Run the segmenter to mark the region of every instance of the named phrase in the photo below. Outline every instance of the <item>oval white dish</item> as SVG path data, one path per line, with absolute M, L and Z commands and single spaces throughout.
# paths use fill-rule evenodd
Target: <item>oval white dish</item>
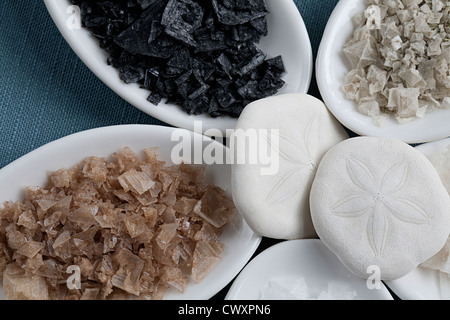
M 98 42 L 87 29 L 70 29 L 67 23 L 74 13 L 68 8 L 72 5 L 69 0 L 44 0 L 49 12 L 60 32 L 78 56 L 94 74 L 116 93 L 132 105 L 153 117 L 173 126 L 203 132 L 209 129 L 220 129 L 224 135 L 227 129 L 233 129 L 237 120 L 230 117 L 212 118 L 207 115 L 190 116 L 183 112 L 179 106 L 162 102 L 157 107 L 146 100 L 150 92 L 139 88 L 138 84 L 126 84 L 119 79 L 118 71 L 106 63 L 109 54 L 98 46 Z M 287 84 L 277 94 L 290 93 L 307 93 L 311 81 L 313 66 L 313 58 L 310 40 L 303 20 L 297 8 L 292 0 L 266 0 L 271 13 L 268 16 L 269 35 L 261 39 L 260 46 L 270 57 L 282 55 L 287 73 L 283 79 Z M 202 128 L 193 125 L 195 121 L 202 121 Z
M 355 299 L 370 300 L 392 300 L 392 297 L 382 282 L 380 289 L 369 290 L 366 281 L 355 276 L 343 266 L 337 257 L 318 239 L 309 239 L 307 240 L 292 240 L 279 243 L 267 249 L 252 260 L 242 271 L 234 282 L 226 297 L 227 300 L 255 300 L 260 299 L 262 290 L 273 280 L 288 281 L 303 278 L 309 290 L 313 295 L 318 296 L 321 291 L 326 291 L 329 283 L 337 283 L 357 293 Z
M 352 21 L 353 16 L 364 11 L 365 5 L 363 0 L 340 0 L 329 19 L 320 46 L 316 62 L 316 74 L 318 86 L 324 102 L 337 119 L 346 127 L 359 135 L 363 135 L 398 139 L 408 143 L 420 143 L 438 140 L 450 136 L 450 110 L 436 110 L 427 114 L 424 118 L 401 124 L 393 118 L 386 118 L 383 126 L 378 126 L 372 117 L 364 115 L 357 111 L 355 102 L 347 99 L 341 89 L 345 76 L 350 70 L 342 50 L 344 45 L 352 36 L 354 29 Z
M 94 156 L 107 157 L 125 147 L 129 147 L 136 152 L 151 147 L 159 147 L 159 159 L 171 164 L 171 153 L 175 145 L 180 143 L 179 137 L 190 138 L 191 147 L 199 145 L 201 149 L 216 143 L 216 148 L 227 148 L 217 142 L 190 131 L 165 127 L 145 125 L 125 125 L 119 126 L 107 127 L 81 132 L 59 139 L 33 151 L 17 160 L 0 170 L 0 181 L 4 182 L 0 186 L 0 202 L 22 200 L 25 186 L 44 186 L 47 180 L 47 172 L 65 168 L 70 168 L 88 156 Z M 227 246 L 220 262 L 198 285 L 191 280 L 183 295 L 173 290 L 167 292 L 165 299 L 189 299 L 200 300 L 209 299 L 227 285 L 239 272 L 253 255 L 259 245 L 261 238 L 253 233 L 241 217 L 237 215 L 235 221 L 226 228 L 220 240 Z M 231 169 L 229 165 L 214 164 L 207 166 L 206 175 L 207 183 L 218 185 L 231 197 Z M 5 299 L 3 290 L 0 285 L 0 299 Z M 172 139 L 174 131 L 177 131 L 176 139 Z
M 424 268 L 420 266 L 402 278 L 386 282 L 386 285 L 400 298 L 406 300 L 441 300 L 439 272 L 428 268 Z M 433 153 L 445 152 L 448 146 L 450 146 L 450 138 L 423 144 L 416 147 L 416 149 L 423 153 L 425 156 L 430 157 Z

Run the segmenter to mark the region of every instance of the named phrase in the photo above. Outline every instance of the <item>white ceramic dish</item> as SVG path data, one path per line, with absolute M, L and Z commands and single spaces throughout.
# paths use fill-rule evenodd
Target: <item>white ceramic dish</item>
M 24 156 L 0 170 L 0 202 L 11 200 L 22 200 L 25 186 L 43 186 L 47 180 L 47 172 L 71 167 L 86 157 L 94 155 L 107 157 L 127 146 L 138 152 L 149 147 L 159 147 L 160 159 L 171 165 L 171 152 L 174 146 L 178 144 L 180 140 L 171 141 L 172 134 L 176 130 L 185 137 L 191 137 L 191 145 L 204 147 L 219 143 L 190 131 L 166 127 L 139 125 L 130 125 L 100 128 L 74 134 L 50 143 Z M 226 228 L 221 238 L 226 247 L 222 260 L 202 282 L 198 284 L 190 281 L 183 295 L 175 291 L 170 291 L 166 294 L 165 299 L 209 299 L 229 283 L 239 272 L 253 255 L 259 245 L 261 238 L 255 235 L 238 214 L 234 223 Z M 207 182 L 222 187 L 231 197 L 231 169 L 229 165 L 214 165 L 207 166 Z M 0 291 L 0 299 L 5 299 L 2 289 Z M 217 146 L 226 148 L 221 144 Z
M 439 283 L 439 274 L 437 271 L 421 267 L 419 267 L 410 273 L 402 278 L 391 281 L 387 281 L 386 284 L 399 298 L 406 300 L 440 300 L 441 298 Z M 437 152 L 445 152 L 448 145 L 450 145 L 450 138 L 448 138 L 433 142 L 427 143 L 417 146 L 416 149 L 422 152 L 426 156 L 428 157 Z
M 450 136 L 450 110 L 437 110 L 427 114 L 424 118 L 403 124 L 399 124 L 394 118 L 387 119 L 382 127 L 377 126 L 371 117 L 359 113 L 356 109 L 356 103 L 345 98 L 344 94 L 341 89 L 345 76 L 350 70 L 342 51 L 344 45 L 352 36 L 354 29 L 351 19 L 356 14 L 364 11 L 365 5 L 363 0 L 341 0 L 335 8 L 327 24 L 320 46 L 316 62 L 316 75 L 319 89 L 325 103 L 337 119 L 346 127 L 357 134 L 362 135 L 392 138 L 396 138 L 408 143 L 419 143 L 439 140 Z
M 226 297 L 227 300 L 256 300 L 260 298 L 261 290 L 273 279 L 288 279 L 303 277 L 309 289 L 313 292 L 318 295 L 321 291 L 326 290 L 329 282 L 337 282 L 357 292 L 356 299 L 369 300 L 392 300 L 392 297 L 386 287 L 382 284 L 380 289 L 369 290 L 365 280 L 356 277 L 342 265 L 338 258 L 318 239 L 312 239 L 310 240 L 294 240 L 282 242 L 267 249 L 252 260 L 242 271 L 234 282 Z
M 68 9 L 71 4 L 69 0 L 44 0 L 50 14 L 61 33 L 78 56 L 90 69 L 95 75 L 120 96 L 132 105 L 144 112 L 168 124 L 182 128 L 199 131 L 199 128 L 194 128 L 194 121 L 202 121 L 202 131 L 213 128 L 226 133 L 226 129 L 234 129 L 236 120 L 230 117 L 224 117 L 213 119 L 207 115 L 195 116 L 189 116 L 182 111 L 180 107 L 162 102 L 159 106 L 155 106 L 146 100 L 149 94 L 147 90 L 140 89 L 138 85 L 127 85 L 119 79 L 118 71 L 106 63 L 108 55 L 104 50 L 100 48 L 96 39 L 90 35 L 89 31 L 83 28 L 71 30 L 66 23 L 73 15 L 72 11 Z M 305 25 L 297 8 L 292 0 L 266 0 L 271 12 L 268 16 L 269 35 L 261 40 L 260 47 L 271 57 L 282 55 L 287 72 L 283 79 L 287 83 L 277 94 L 290 93 L 307 93 L 311 81 L 313 66 L 313 59 L 310 41 Z

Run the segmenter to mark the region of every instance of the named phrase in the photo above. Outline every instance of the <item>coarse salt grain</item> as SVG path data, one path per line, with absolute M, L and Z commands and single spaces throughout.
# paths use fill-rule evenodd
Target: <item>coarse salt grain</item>
M 329 282 L 326 290 L 321 290 L 319 294 L 315 294 L 313 289 L 310 288 L 303 277 L 287 277 L 283 278 L 271 279 L 260 291 L 260 300 L 355 300 L 357 296 L 357 292 L 346 285 L 336 282 Z

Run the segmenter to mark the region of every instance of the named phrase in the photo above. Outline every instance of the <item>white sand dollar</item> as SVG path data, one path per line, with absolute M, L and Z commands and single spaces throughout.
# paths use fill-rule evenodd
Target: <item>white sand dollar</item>
M 309 207 L 309 193 L 319 161 L 329 148 L 347 138 L 348 135 L 344 129 L 332 116 L 322 102 L 311 96 L 303 94 L 286 94 L 256 101 L 247 106 L 238 121 L 235 132 L 246 133 L 249 138 L 255 131 L 258 141 L 250 141 L 246 144 L 239 144 L 240 140 L 233 136 L 232 140 L 237 140 L 235 152 L 238 156 L 249 152 L 252 147 L 259 146 L 261 150 L 265 148 L 271 150 L 272 172 L 263 173 L 267 166 L 259 157 L 257 162 L 246 161 L 233 165 L 232 172 L 232 181 L 233 199 L 238 209 L 254 232 L 262 236 L 278 239 L 296 239 L 317 237 L 312 224 Z
M 319 166 L 312 188 L 310 198 L 312 219 L 317 232 L 322 241 L 334 252 L 345 266 L 359 277 L 366 278 L 373 275 L 367 271 L 370 266 L 378 266 L 382 280 L 392 280 L 405 275 L 438 252 L 445 245 L 450 229 L 450 198 L 432 164 L 421 153 L 405 143 L 396 140 L 366 137 L 357 137 L 343 142 L 332 148 L 323 158 Z

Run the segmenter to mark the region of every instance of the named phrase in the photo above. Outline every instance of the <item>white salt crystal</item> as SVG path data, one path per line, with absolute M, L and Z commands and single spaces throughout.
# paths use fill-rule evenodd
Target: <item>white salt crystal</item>
M 308 288 L 305 282 L 304 278 L 284 278 L 282 279 L 271 280 L 264 288 L 261 292 L 261 300 L 305 300 L 309 299 Z
M 357 295 L 356 291 L 352 290 L 348 287 L 342 284 L 334 282 L 330 282 L 328 285 L 328 294 L 332 297 L 337 300 L 355 300 L 355 299 Z
M 397 37 L 394 37 L 391 41 L 392 46 L 394 49 L 395 50 L 400 50 L 398 49 L 402 48 L 403 42 L 400 36 L 395 36 Z
M 307 285 L 305 279 L 301 277 L 290 278 L 281 278 L 272 280 L 260 291 L 260 300 L 355 300 L 357 295 L 356 291 L 340 283 L 332 282 L 328 283 L 327 290 L 322 290 L 318 296 L 311 293 L 311 289 Z
M 337 300 L 334 297 L 327 292 L 323 291 L 321 291 L 321 292 L 317 298 L 317 300 Z

